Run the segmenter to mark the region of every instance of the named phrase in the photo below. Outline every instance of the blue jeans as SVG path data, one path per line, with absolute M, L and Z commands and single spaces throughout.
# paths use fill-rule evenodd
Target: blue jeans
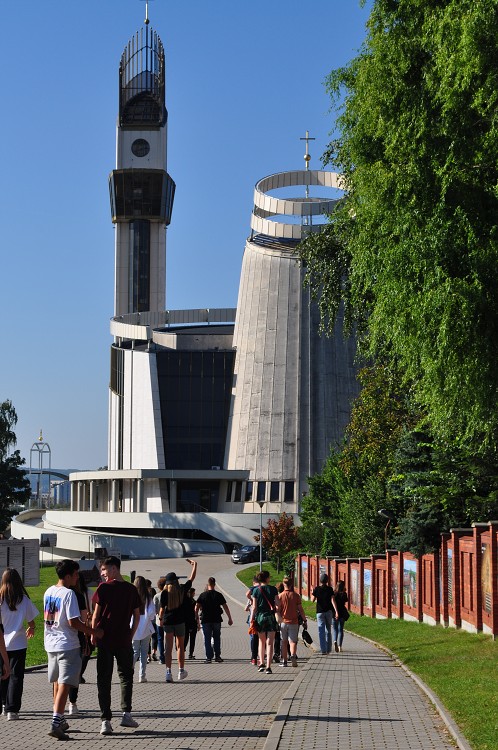
M 207 659 L 212 659 L 213 656 L 220 657 L 221 655 L 221 623 L 202 623 L 202 627 L 204 639 L 205 651 Z M 212 639 L 213 643 L 210 643 Z
M 140 677 L 145 677 L 146 671 L 148 651 L 150 640 L 150 634 L 144 638 L 140 640 L 134 640 L 132 644 L 133 646 L 134 662 L 134 666 L 137 661 L 140 661 Z
M 319 638 L 321 653 L 330 653 L 332 646 L 331 629 L 333 618 L 333 613 L 330 609 L 329 611 L 321 613 L 317 613 L 316 617 L 317 619 Z
M 334 616 L 333 623 L 333 634 L 334 642 L 337 642 L 338 646 L 342 646 L 343 639 L 344 633 L 344 619 L 342 618 L 336 619 Z
M 165 656 L 164 635 L 164 631 L 162 626 L 156 625 L 157 635 L 157 639 L 159 655 L 159 659 L 161 664 L 165 664 Z

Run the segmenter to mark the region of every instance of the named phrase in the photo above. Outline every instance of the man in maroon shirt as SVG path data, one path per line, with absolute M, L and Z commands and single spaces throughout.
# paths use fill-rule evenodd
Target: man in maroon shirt
M 101 628 L 104 633 L 103 638 L 93 640 L 98 645 L 97 664 L 97 678 L 98 696 L 101 713 L 102 724 L 100 734 L 109 735 L 113 733 L 111 722 L 111 687 L 114 659 L 116 660 L 121 687 L 121 708 L 123 712 L 120 726 L 136 728 L 139 724 L 131 717 L 134 667 L 132 641 L 140 620 L 140 599 L 137 588 L 123 579 L 120 572 L 120 559 L 114 556 L 108 556 L 101 565 L 101 572 L 104 582 L 100 584 L 92 599 L 94 607 L 92 625 Z

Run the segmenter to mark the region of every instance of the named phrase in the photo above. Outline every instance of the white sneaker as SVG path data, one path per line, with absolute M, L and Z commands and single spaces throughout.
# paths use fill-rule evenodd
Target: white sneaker
M 171 670 L 167 670 L 166 673 L 165 681 L 168 683 L 172 683 L 173 681 Z
M 112 735 L 113 733 L 113 729 L 110 720 L 103 720 L 102 723 L 100 733 L 102 735 Z
M 19 719 L 19 717 L 17 713 L 13 712 L 7 712 L 6 719 L 7 717 L 7 721 L 14 721 Z
M 80 713 L 76 703 L 70 703 L 69 706 L 69 715 L 74 716 L 78 716 Z
M 139 676 L 138 682 L 141 683 L 147 683 L 147 678 L 144 676 Z
M 188 672 L 184 669 L 180 669 L 178 673 L 178 680 L 180 681 L 186 679 L 188 675 Z
M 136 728 L 140 725 L 134 720 L 129 712 L 124 712 L 120 724 L 120 726 L 125 727 Z

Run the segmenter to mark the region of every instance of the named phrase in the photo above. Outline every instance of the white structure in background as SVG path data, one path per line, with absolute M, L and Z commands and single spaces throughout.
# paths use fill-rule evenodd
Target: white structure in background
M 261 507 L 266 514 L 297 513 L 310 474 L 320 471 L 332 444 L 340 444 L 357 388 L 353 364 L 354 342 L 343 340 L 339 322 L 333 339 L 319 335 L 319 313 L 303 286 L 304 272 L 296 253 L 297 244 L 307 233 L 318 231 L 340 196 L 340 179 L 331 172 L 309 170 L 308 137 L 306 133 L 306 169 L 272 175 L 256 184 L 250 236 L 245 245 L 237 309 L 165 310 L 166 228 L 171 219 L 175 185 L 167 171 L 167 151 L 164 48 L 158 36 L 147 25 L 127 46 L 121 58 L 116 168 L 110 175 L 111 214 L 116 227 L 115 266 L 115 314 L 111 322 L 112 335 L 109 413 L 109 469 L 71 474 L 71 512 L 47 511 L 43 531 L 57 531 L 59 552 L 92 554 L 94 547 L 114 547 L 133 557 L 179 556 L 198 551 L 220 551 L 235 543 L 252 543 L 259 526 Z M 301 187 L 305 197 L 277 197 L 269 193 Z M 14 535 L 30 536 L 20 518 L 12 526 Z M 310 188 L 324 190 L 330 197 L 310 197 Z

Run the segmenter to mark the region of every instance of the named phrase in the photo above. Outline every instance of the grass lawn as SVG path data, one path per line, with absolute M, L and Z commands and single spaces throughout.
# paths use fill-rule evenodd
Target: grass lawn
M 384 620 L 352 615 L 345 626 L 347 630 L 370 639 L 385 646 L 396 654 L 403 663 L 429 686 L 449 711 L 474 750 L 498 750 L 498 642 L 487 636 L 400 620 Z M 260 566 L 251 566 L 237 575 L 248 586 Z M 272 584 L 281 579 L 269 563 L 265 563 L 264 568 L 270 571 Z M 304 600 L 303 605 L 307 614 L 314 615 L 315 605 Z
M 40 582 L 39 586 L 33 587 L 27 587 L 28 594 L 40 613 L 35 620 L 35 634 L 33 638 L 28 641 L 28 648 L 27 652 L 26 665 L 30 666 L 47 663 L 47 658 L 43 643 L 43 633 L 44 629 L 43 618 L 43 597 L 44 593 L 49 586 L 57 583 L 57 576 L 54 565 L 40 568 Z

